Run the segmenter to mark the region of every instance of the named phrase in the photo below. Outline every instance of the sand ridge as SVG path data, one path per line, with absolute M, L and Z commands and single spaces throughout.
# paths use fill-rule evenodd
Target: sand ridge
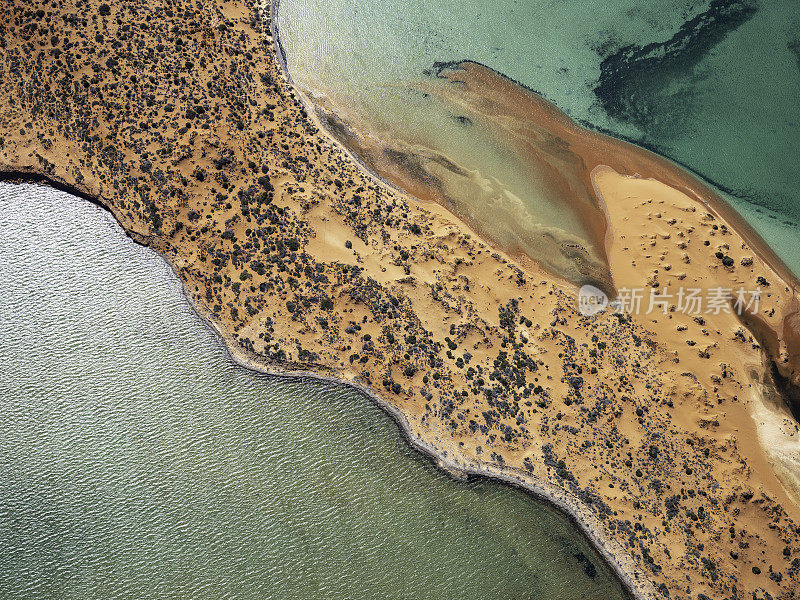
M 800 567 L 797 509 L 760 447 L 749 408 L 754 378 L 768 386 L 759 343 L 728 319 L 678 332 L 675 318 L 620 318 L 609 313 L 587 318 L 577 312 L 574 286 L 490 246 L 443 207 L 415 202 L 369 176 L 312 121 L 279 67 L 265 12 L 245 2 L 133 1 L 110 6 L 96 1 L 70 0 L 57 8 L 45 3 L 4 4 L 0 24 L 0 164 L 6 172 L 39 174 L 71 185 L 106 205 L 130 235 L 164 254 L 184 282 L 189 297 L 242 361 L 260 369 L 332 377 L 363 387 L 395 414 L 415 441 L 451 469 L 491 474 L 538 491 L 571 512 L 605 551 L 636 595 L 643 597 L 795 597 Z M 761 261 L 722 215 L 706 220 L 703 202 L 663 176 L 653 191 L 638 188 L 647 179 L 594 171 L 614 235 L 607 251 L 613 275 L 626 283 L 647 284 L 669 255 L 677 274 L 683 251 L 697 269 L 685 277 L 705 277 L 705 269 L 721 282 L 761 276 L 770 281 L 769 324 L 791 300 L 768 261 Z M 747 269 L 721 266 L 713 253 L 727 243 L 731 257 L 754 259 Z M 651 192 L 667 207 L 657 216 L 649 203 Z M 775 327 L 777 352 L 787 337 Z

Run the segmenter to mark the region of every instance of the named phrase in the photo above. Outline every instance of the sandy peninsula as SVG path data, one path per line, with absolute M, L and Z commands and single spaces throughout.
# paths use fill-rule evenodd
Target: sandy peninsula
M 572 516 L 613 565 L 633 595 L 643 598 L 795 598 L 800 586 L 800 514 L 796 454 L 798 430 L 788 408 L 798 380 L 797 282 L 771 253 L 702 183 L 649 153 L 582 130 L 536 96 L 480 66 L 467 64 L 446 73 L 464 84 L 452 98 L 487 119 L 525 103 L 526 131 L 518 139 L 533 161 L 547 160 L 599 226 L 613 288 L 761 287 L 764 292 L 757 314 L 744 320 L 732 313 L 686 315 L 668 301 L 664 313 L 583 316 L 577 309 L 575 285 L 555 277 L 529 258 L 510 255 L 484 241 L 469 226 L 435 203 L 419 203 L 374 179 L 318 126 L 282 71 L 270 26 L 271 10 L 248 2 L 157 0 L 105 4 L 97 0 L 67 0 L 59 5 L 37 1 L 3 4 L 0 14 L 0 168 L 8 177 L 37 176 L 66 185 L 106 206 L 132 238 L 159 251 L 178 272 L 195 307 L 215 326 L 239 361 L 257 369 L 343 380 L 368 392 L 399 421 L 412 441 L 454 472 L 487 474 L 520 485 L 551 500 Z M 554 156 L 537 138 L 562 141 L 568 152 Z

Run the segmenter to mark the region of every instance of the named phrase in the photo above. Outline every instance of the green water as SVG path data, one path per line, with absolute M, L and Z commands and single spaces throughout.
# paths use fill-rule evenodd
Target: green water
M 260 376 L 236 367 L 182 296 L 180 284 L 161 258 L 129 240 L 104 211 L 82 200 L 41 187 L 0 185 L 0 420 L 0 599 L 321 599 L 615 599 L 623 595 L 602 562 L 570 522 L 522 492 L 489 482 L 458 483 L 446 477 L 407 445 L 393 422 L 366 397 L 343 387 Z
M 469 208 L 455 207 L 484 222 L 498 221 L 518 238 L 537 225 L 560 230 L 579 237 L 585 234 L 557 199 L 547 197 L 502 148 L 502 139 L 459 125 L 452 108 L 419 91 L 420 80 L 430 85 L 423 72 L 435 63 L 469 59 L 486 64 L 544 95 L 580 123 L 641 144 L 687 166 L 717 186 L 796 272 L 800 273 L 800 257 L 797 246 L 800 210 L 800 2 L 789 0 L 644 1 L 640 0 L 438 0 L 366 0 L 356 3 L 343 1 L 281 0 L 279 24 L 290 73 L 301 87 L 346 109 L 346 117 L 381 140 L 408 140 L 410 144 L 433 148 L 479 175 L 480 183 L 491 182 L 492 194 L 467 191 Z M 498 212 L 509 208 L 498 200 L 501 193 L 515 196 L 532 216 L 533 223 L 521 228 L 514 219 L 500 220 Z

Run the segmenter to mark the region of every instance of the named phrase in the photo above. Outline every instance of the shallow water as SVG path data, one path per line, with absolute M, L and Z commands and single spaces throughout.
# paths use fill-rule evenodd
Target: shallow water
M 485 481 L 462 483 L 447 478 L 405 443 L 394 423 L 365 396 L 339 386 L 260 376 L 233 365 L 209 328 L 190 310 L 175 276 L 158 255 L 129 241 L 107 213 L 85 201 L 42 187 L 0 185 L 0 361 L 0 599 L 91 598 L 137 599 L 270 598 L 568 599 L 621 598 L 620 588 L 577 529 L 562 516 L 518 490 Z
M 456 177 L 433 166 L 431 174 L 444 177 L 452 209 L 473 221 L 485 236 L 512 249 L 522 248 L 563 272 L 566 267 L 541 244 L 530 244 L 532 236 L 567 235 L 587 240 L 587 233 L 563 201 L 541 185 L 541 178 L 522 163 L 501 132 L 483 129 L 478 122 L 465 126 L 457 106 L 441 102 L 434 91 L 439 83 L 422 73 L 435 63 L 474 59 L 537 91 L 582 124 L 634 141 L 692 169 L 716 185 L 795 271 L 800 273 L 796 241 L 800 232 L 800 47 L 800 4 L 794 0 L 670 0 L 666 2 L 614 1 L 474 0 L 365 0 L 361 2 L 280 0 L 280 28 L 291 74 L 298 84 L 361 131 L 388 146 L 420 151 L 426 156 L 442 154 L 468 171 L 469 178 Z

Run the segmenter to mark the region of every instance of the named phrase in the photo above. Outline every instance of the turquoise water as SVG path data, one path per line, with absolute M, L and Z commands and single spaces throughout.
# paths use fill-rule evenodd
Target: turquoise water
M 505 244 L 519 242 L 539 227 L 553 228 L 578 237 L 586 235 L 557 199 L 549 198 L 511 157 L 495 134 L 463 127 L 456 110 L 423 91 L 436 84 L 422 73 L 436 63 L 474 59 L 536 90 L 581 123 L 646 146 L 700 174 L 718 187 L 796 272 L 800 272 L 797 244 L 800 214 L 800 2 L 792 0 L 636 1 L 444 0 L 434 3 L 418 0 L 365 0 L 361 2 L 280 0 L 280 28 L 291 74 L 300 86 L 339 109 L 345 118 L 378 139 L 441 153 L 479 176 L 475 185 L 458 189 L 468 207 L 455 206 L 457 211 L 484 221 L 497 220 L 498 208 L 512 212 L 504 195 L 516 197 L 532 216 L 532 222 L 519 227 L 514 218 L 499 219 L 503 228 L 514 233 L 487 232 Z
M 485 481 L 462 483 L 447 478 L 406 444 L 394 423 L 363 395 L 338 386 L 259 376 L 233 365 L 211 331 L 190 310 L 176 278 L 158 255 L 131 242 L 104 211 L 82 200 L 42 187 L 0 185 L 0 360 L 0 598 L 7 599 L 320 599 L 616 599 L 623 595 L 602 562 L 568 520 L 518 490 Z

